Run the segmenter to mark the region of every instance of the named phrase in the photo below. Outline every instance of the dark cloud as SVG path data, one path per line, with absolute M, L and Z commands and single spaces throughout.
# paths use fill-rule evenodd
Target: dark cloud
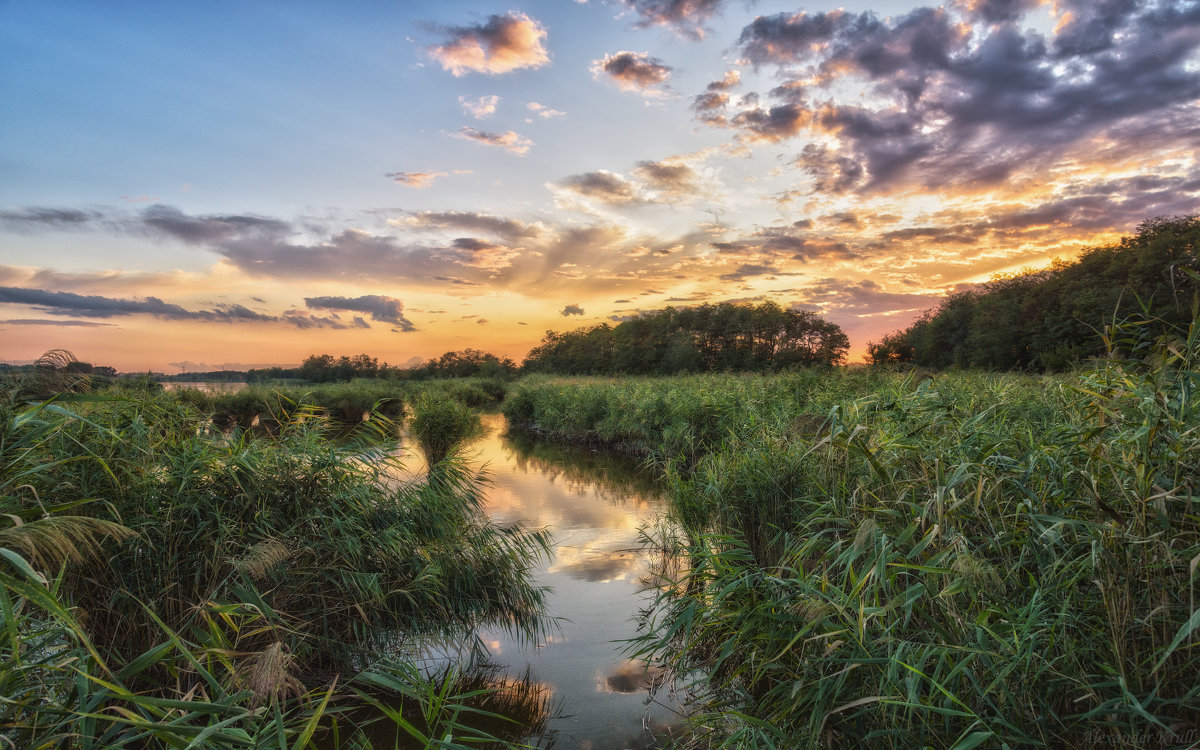
M 734 271 L 720 275 L 719 279 L 733 281 L 743 280 L 750 277 L 776 274 L 780 271 L 772 265 L 764 264 L 746 263 L 739 266 Z
M 315 316 L 300 310 L 288 310 L 278 316 L 263 314 L 237 303 L 215 305 L 212 309 L 190 310 L 153 296 L 137 299 L 108 297 L 100 295 L 85 295 L 69 292 L 13 287 L 0 287 L 0 303 L 28 305 L 50 315 L 79 316 L 103 319 L 136 315 L 147 315 L 166 320 L 188 320 L 223 323 L 283 323 L 303 329 L 325 328 L 338 329 L 370 327 L 364 320 L 358 317 L 348 325 L 335 314 L 327 317 Z M 63 321 L 60 325 L 90 325 L 84 322 Z M 335 308 L 330 309 L 360 309 L 348 306 Z
M 820 217 L 822 221 L 833 226 L 844 229 L 857 229 L 862 225 L 859 216 L 852 212 L 840 212 Z
M 630 204 L 639 201 L 638 193 L 633 184 L 621 176 L 604 170 L 568 176 L 561 181 L 561 186 L 579 195 L 612 205 Z
M 730 98 L 728 94 L 721 92 L 706 92 L 694 97 L 692 107 L 698 118 L 707 123 L 717 125 L 724 125 L 726 121 L 725 110 Z
M 635 91 L 645 94 L 655 95 L 663 93 L 659 87 L 665 85 L 670 79 L 672 68 L 666 65 L 660 60 L 651 57 L 647 54 L 628 51 L 622 51 L 593 62 L 592 72 L 597 76 L 606 76 L 615 82 L 622 91 Z
M 827 147 L 808 143 L 793 162 L 814 177 L 813 193 L 832 193 L 839 194 L 849 191 L 864 179 L 864 166 L 854 157 L 836 153 Z
M 481 25 L 447 27 L 442 30 L 448 37 L 444 43 L 428 50 L 430 55 L 455 76 L 461 76 L 468 72 L 478 72 L 488 74 L 500 74 L 524 68 L 537 68 L 549 63 L 549 57 L 543 43 L 547 32 L 537 21 L 522 13 L 511 12 L 506 15 L 492 15 Z
M 1056 32 L 1055 39 L 1055 49 L 1061 56 L 1070 56 L 1091 54 L 1111 49 L 1114 45 L 1114 35 L 1128 25 L 1131 18 L 1139 8 L 1139 0 L 1060 0 L 1062 9 L 1066 12 L 1065 21 Z
M 730 122 L 735 127 L 739 128 L 748 140 L 776 142 L 795 136 L 811 124 L 813 116 L 811 111 L 799 105 L 793 104 L 783 104 L 778 106 L 745 110 L 734 116 Z
M 712 17 L 722 10 L 727 0 L 624 0 L 625 5 L 636 12 L 640 18 L 637 26 L 641 28 L 657 25 L 667 26 L 684 36 L 695 39 L 703 38 L 705 31 L 704 24 Z
M 581 316 L 584 314 L 584 309 L 577 304 L 568 304 L 560 311 L 560 315 L 565 317 L 574 315 Z
M 157 297 L 147 297 L 140 299 L 115 298 L 98 295 L 83 295 L 69 292 L 13 287 L 0 287 L 0 303 L 28 305 L 50 315 L 76 316 L 106 318 L 142 314 L 164 319 L 232 323 L 286 322 L 305 327 L 323 327 L 342 328 L 347 327 L 335 319 L 321 319 L 282 317 L 264 315 L 239 304 L 222 304 L 208 310 L 188 310 L 176 304 L 168 303 Z
M 710 243 L 718 252 L 725 255 L 754 256 L 762 258 L 785 258 L 802 262 L 817 260 L 837 261 L 858 259 L 860 255 L 836 237 L 814 237 L 795 225 L 788 227 L 768 227 L 736 240 Z
M 0 320 L 0 324 L 21 325 L 56 326 L 63 327 L 111 327 L 115 325 L 110 323 L 100 323 L 91 321 L 73 320 L 22 319 L 8 319 L 6 320 Z
M 1043 0 L 958 0 L 957 7 L 969 18 L 978 18 L 989 23 L 995 23 L 1014 22 L 1021 18 L 1026 12 L 1038 6 Z
M 165 318 L 187 318 L 191 313 L 180 306 L 167 303 L 157 297 L 147 297 L 141 300 L 109 298 L 97 295 L 89 295 L 14 287 L 0 287 L 0 303 L 19 304 L 34 306 L 50 314 L 61 315 L 79 315 L 102 318 L 143 313 Z
M 470 127 L 464 126 L 454 136 L 491 146 L 502 148 L 517 155 L 525 155 L 534 144 L 531 140 L 510 130 L 503 133 L 494 133 L 480 130 Z
M 503 247 L 492 242 L 478 238 L 460 237 L 453 240 L 451 244 L 455 249 L 463 250 L 469 253 L 474 253 L 483 251 L 500 249 Z
M 1132 0 L 1064 0 L 1058 4 L 1064 14 L 1056 34 L 1049 40 L 1033 29 L 1020 30 L 1015 22 L 1031 3 L 964 0 L 954 10 L 921 8 L 894 19 L 882 19 L 874 14 L 845 12 L 779 14 L 759 17 L 742 30 L 737 48 L 754 67 L 774 66 L 785 83 L 770 93 L 776 103 L 750 107 L 729 117 L 720 111 L 728 102 L 714 97 L 694 102 L 699 119 L 736 128 L 742 140 L 776 142 L 810 132 L 825 135 L 826 146 L 809 145 L 795 163 L 813 175 L 820 191 L 942 190 L 991 187 L 1008 182 L 1017 174 L 1046 169 L 1066 158 L 1089 158 L 1095 139 L 1120 133 L 1135 136 L 1144 156 L 1169 148 L 1195 148 L 1195 128 L 1163 127 L 1163 122 L 1183 122 L 1200 93 L 1200 73 L 1191 62 L 1200 46 L 1200 2 L 1177 0 L 1141 4 Z M 870 103 L 838 101 L 834 83 L 866 84 Z M 993 23 L 981 30 L 959 22 L 964 16 Z M 828 98 L 812 104 L 819 93 Z
M 415 327 L 403 314 L 403 304 L 400 299 L 378 295 L 366 295 L 354 298 L 333 296 L 305 297 L 305 305 L 311 309 L 337 310 L 367 313 L 376 321 L 390 323 L 405 331 L 415 331 Z M 361 327 L 369 327 L 363 320 Z
M 364 327 L 357 324 L 345 324 L 336 314 L 326 317 L 314 316 L 300 310 L 287 310 L 277 319 L 302 329 L 326 328 L 341 329 Z M 366 323 L 359 317 L 357 320 Z
M 141 213 L 141 225 L 148 229 L 191 244 L 206 244 L 235 239 L 241 240 L 256 239 L 271 240 L 291 233 L 291 227 L 286 223 L 278 220 L 251 215 L 224 215 L 190 216 L 173 207 L 155 204 Z
M 729 92 L 740 82 L 740 73 L 735 70 L 727 72 L 721 80 L 708 83 L 705 91 L 693 98 L 692 108 L 700 119 L 711 124 L 725 124 L 725 109 L 730 100 Z
M 64 229 L 82 226 L 100 218 L 98 212 L 69 209 L 38 207 L 31 207 L 12 211 L 0 211 L 0 225 L 10 229 L 29 230 L 47 228 Z
M 632 173 L 653 190 L 671 196 L 686 196 L 699 190 L 699 174 L 687 163 L 668 161 L 642 161 L 637 163 Z
M 447 211 L 441 212 L 425 211 L 412 214 L 408 221 L 410 225 L 421 228 L 454 229 L 484 232 L 503 238 L 511 242 L 536 237 L 542 232 L 541 226 L 526 224 L 513 219 L 498 216 L 467 211 Z

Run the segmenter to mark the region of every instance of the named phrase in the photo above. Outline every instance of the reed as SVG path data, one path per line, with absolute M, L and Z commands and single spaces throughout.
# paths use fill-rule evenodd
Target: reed
M 1195 565 L 1200 556 L 1200 523 L 1192 499 L 1200 440 L 1200 416 L 1194 398 L 1197 330 L 1179 339 L 1040 386 L 967 373 L 883 390 L 836 407 L 811 437 L 767 432 L 757 439 L 734 439 L 674 481 L 677 509 L 689 533 L 675 540 L 691 566 L 674 576 L 637 648 L 640 655 L 666 661 L 694 693 L 697 723 L 714 746 L 826 746 L 930 747 L 1135 745 L 1150 732 L 1167 747 L 1195 733 L 1200 709 L 1200 655 L 1196 643 Z
M 459 448 L 482 433 L 482 426 L 479 417 L 469 406 L 454 398 L 448 398 L 433 391 L 425 391 L 418 395 L 413 403 L 410 429 L 431 470 L 439 466 Z
M 661 593 L 632 652 L 669 666 L 673 687 L 690 696 L 697 743 L 717 747 L 980 747 L 1185 746 L 1200 729 L 1200 617 L 1195 596 L 1200 524 L 1193 497 L 1200 468 L 1199 325 L 1157 341 L 1136 321 L 1109 329 L 1110 357 L 1072 374 L 1052 377 L 981 373 L 821 372 L 652 379 L 531 379 L 518 383 L 504 407 L 510 418 L 562 438 L 623 445 L 658 459 L 670 482 L 675 525 L 654 540 L 664 556 L 657 578 Z
M 168 396 L 90 396 L 64 405 L 46 404 L 6 411 L 0 430 L 0 556 L 0 630 L 7 635 L 0 653 L 0 681 L 5 687 L 1 736 L 24 747 L 76 738 L 85 747 L 136 747 L 150 739 L 178 747 L 190 742 L 216 747 L 306 745 L 329 715 L 333 688 L 373 665 L 383 651 L 402 654 L 429 637 L 458 638 L 484 623 L 534 635 L 543 624 L 543 592 L 529 582 L 528 570 L 547 549 L 545 534 L 495 526 L 480 510 L 481 479 L 461 461 L 445 460 L 430 481 L 399 483 L 393 479 L 396 428 L 378 411 L 351 434 L 332 441 L 325 410 L 299 404 L 272 438 L 206 429 L 204 412 Z

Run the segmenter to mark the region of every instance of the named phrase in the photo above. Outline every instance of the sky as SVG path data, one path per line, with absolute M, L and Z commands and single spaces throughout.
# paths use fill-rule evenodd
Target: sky
M 616 322 L 663 306 L 767 299 L 820 314 L 847 330 L 853 360 L 883 334 L 904 327 L 948 293 L 1119 239 L 1148 217 L 1194 214 L 1200 205 L 1200 0 L 948 0 L 942 5 L 880 0 L 809 3 L 731 0 L 533 0 L 529 1 L 161 3 L 0 0 L 0 361 L 26 362 L 55 347 L 124 371 L 167 371 L 294 365 L 313 353 L 358 354 L 401 365 L 469 346 L 519 360 L 546 332 Z

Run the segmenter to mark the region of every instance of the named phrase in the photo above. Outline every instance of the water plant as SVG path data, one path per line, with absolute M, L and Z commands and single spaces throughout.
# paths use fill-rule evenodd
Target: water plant
M 673 491 L 685 532 L 674 540 L 690 565 L 672 574 L 636 648 L 639 655 L 666 661 L 694 696 L 695 721 L 711 746 L 836 746 L 915 747 L 1142 745 L 1149 729 L 1160 747 L 1183 743 L 1200 715 L 1200 652 L 1196 648 L 1195 560 L 1200 559 L 1200 521 L 1193 504 L 1200 430 L 1195 398 L 1198 327 L 1156 343 L 1134 322 L 1110 333 L 1126 355 L 1113 357 L 1071 379 L 1030 382 L 980 375 L 940 376 L 912 387 L 906 381 L 836 406 L 812 435 L 769 434 L 756 439 L 732 438 L 690 472 L 677 465 Z
M 624 380 L 543 378 L 516 383 L 505 407 L 510 419 L 562 438 L 625 446 L 658 460 L 670 477 L 674 525 L 655 539 L 665 558 L 656 578 L 662 589 L 633 653 L 669 666 L 675 688 L 691 696 L 697 743 L 723 747 L 1184 746 L 1200 715 L 1200 621 L 1195 598 L 1200 522 L 1194 503 L 1200 441 L 1196 360 L 1200 353 L 1200 325 L 1162 338 L 1158 326 L 1129 320 L 1108 330 L 1109 357 L 1068 376 L 1038 377 L 1018 374 L 846 371 Z
M 7 521 L 0 531 L 0 629 L 7 637 L 0 654 L 0 681 L 6 685 L 2 736 L 24 747 L 81 736 L 80 746 L 135 746 L 152 738 L 165 744 L 246 747 L 265 741 L 305 746 L 328 711 L 334 688 L 375 664 L 381 652 L 402 653 L 431 636 L 460 638 L 482 622 L 535 633 L 542 623 L 543 592 L 528 582 L 527 570 L 547 548 L 544 534 L 493 525 L 479 510 L 479 478 L 463 463 L 443 460 L 435 482 L 394 482 L 395 426 L 377 412 L 353 434 L 333 441 L 321 411 L 300 405 L 271 439 L 238 428 L 228 435 L 205 428 L 203 412 L 167 397 L 94 396 L 63 406 L 48 404 L 5 410 L 0 428 L 0 509 Z
M 416 397 L 412 407 L 412 416 L 409 423 L 411 431 L 431 468 L 439 466 L 459 447 L 473 437 L 481 434 L 482 428 L 479 417 L 469 406 L 455 398 L 448 398 L 433 392 L 423 392 Z

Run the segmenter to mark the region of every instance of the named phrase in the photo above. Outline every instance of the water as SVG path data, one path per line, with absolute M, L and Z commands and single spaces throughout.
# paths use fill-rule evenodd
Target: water
M 487 492 L 486 510 L 495 520 L 551 530 L 554 556 L 535 572 L 536 580 L 553 588 L 548 603 L 549 614 L 559 620 L 546 642 L 533 648 L 500 632 L 483 631 L 479 635 L 504 673 L 514 678 L 526 675 L 549 690 L 553 712 L 547 738 L 558 748 L 586 748 L 592 750 L 653 747 L 665 740 L 668 728 L 679 723 L 677 707 L 664 705 L 666 690 L 651 701 L 648 686 L 653 673 L 623 655 L 623 641 L 636 635 L 636 616 L 653 601 L 645 586 L 650 573 L 650 556 L 641 546 L 638 529 L 657 518 L 665 502 L 650 473 L 636 462 L 586 448 L 557 446 L 520 435 L 506 435 L 503 416 L 484 415 L 488 434 L 469 447 L 474 462 L 485 465 L 492 482 Z
M 199 390 L 214 393 L 234 392 L 246 387 L 248 383 L 242 382 L 194 381 L 170 381 L 161 383 L 165 391 L 180 390 Z

